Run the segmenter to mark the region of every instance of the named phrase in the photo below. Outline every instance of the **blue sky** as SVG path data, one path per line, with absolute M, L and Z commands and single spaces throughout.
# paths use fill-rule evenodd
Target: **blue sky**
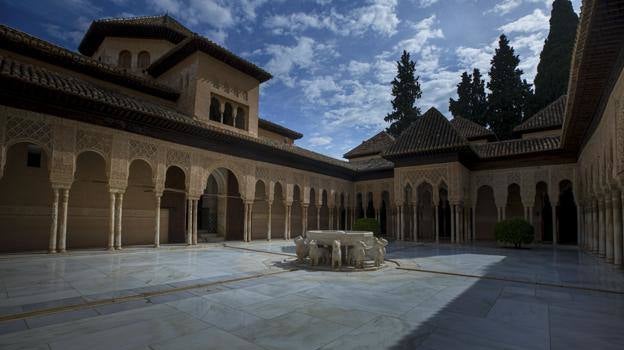
M 0 0 L 0 22 L 74 50 L 91 21 L 96 18 L 161 14 L 167 12 L 194 31 L 206 36 L 270 71 L 275 78 L 261 86 L 260 115 L 303 133 L 305 137 L 298 141 L 298 145 L 338 158 L 348 150 L 386 127 L 383 117 L 391 110 L 390 82 L 396 73 L 396 61 L 404 48 L 413 55 L 424 95 L 418 103 L 423 112 L 433 105 L 448 117 L 448 98 L 455 96 L 455 87 L 462 71 L 476 67 L 487 73 L 497 38 L 504 31 L 520 56 L 525 78 L 532 83 L 544 40 L 548 33 L 551 0 L 308 0 L 239 0 L 235 1 L 215 0 L 114 0 L 108 1 L 86 0 Z M 579 12 L 580 0 L 572 0 L 575 10 Z

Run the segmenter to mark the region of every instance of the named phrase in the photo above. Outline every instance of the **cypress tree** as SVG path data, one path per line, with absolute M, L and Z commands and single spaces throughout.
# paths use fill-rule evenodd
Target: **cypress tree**
M 469 103 L 471 111 L 471 115 L 470 119 L 475 122 L 483 126 L 487 125 L 486 115 L 487 107 L 487 97 L 485 91 L 485 82 L 482 78 L 481 74 L 479 69 L 474 68 L 472 76 L 471 91 Z
M 521 79 L 522 70 L 518 69 L 519 60 L 518 56 L 514 54 L 514 49 L 509 45 L 509 41 L 505 35 L 501 35 L 499 39 L 499 46 L 496 50 L 491 62 L 491 67 L 489 72 L 490 80 L 487 85 L 490 92 L 488 96 L 488 108 L 487 117 L 488 123 L 496 135 L 501 139 L 508 139 L 512 137 L 512 129 L 522 121 L 528 98 L 531 94 L 530 85 Z
M 384 120 L 392 124 L 385 130 L 395 137 L 399 136 L 409 125 L 421 115 L 420 110 L 415 104 L 416 100 L 420 98 L 422 93 L 419 82 L 419 77 L 415 77 L 415 64 L 410 58 L 409 53 L 404 50 L 400 60 L 397 63 L 397 75 L 392 82 L 392 96 L 394 96 L 392 103 L 393 111 L 386 116 Z
M 458 117 L 469 118 L 473 115 L 469 105 L 471 97 L 471 89 L 472 85 L 471 76 L 467 72 L 463 72 L 461 76 L 461 81 L 457 86 L 457 90 L 458 100 L 455 100 L 452 98 L 449 99 L 449 110 L 453 116 Z
M 575 42 L 576 31 L 578 23 L 578 16 L 574 11 L 570 0 L 556 0 L 553 2 L 550 20 L 550 30 L 541 53 L 536 76 L 534 81 L 535 89 L 535 99 L 532 112 L 536 112 L 549 104 L 567 92 L 568 83 L 572 52 Z
M 462 117 L 477 123 L 486 127 L 485 113 L 487 108 L 487 100 L 485 92 L 485 81 L 481 78 L 481 74 L 478 69 L 474 69 L 472 74 L 468 74 L 467 72 L 462 73 L 461 80 L 457 87 L 458 100 L 449 99 L 449 109 L 454 117 Z

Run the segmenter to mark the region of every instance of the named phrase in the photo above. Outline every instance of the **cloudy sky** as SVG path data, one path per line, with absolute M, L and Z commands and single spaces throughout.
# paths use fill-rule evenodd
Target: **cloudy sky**
M 263 67 L 274 75 L 274 79 L 262 85 L 260 105 L 261 116 L 301 132 L 305 135 L 298 145 L 338 158 L 348 150 L 387 126 L 383 119 L 391 109 L 390 83 L 396 72 L 396 61 L 404 49 L 409 51 L 415 61 L 423 92 L 419 105 L 423 111 L 434 105 L 448 117 L 448 99 L 455 95 L 455 87 L 462 71 L 476 67 L 487 72 L 497 38 L 502 32 L 507 34 L 520 57 L 525 78 L 532 83 L 547 30 L 552 0 L 250 0 L 109 0 L 0 0 L 0 22 L 30 33 L 75 51 L 91 20 L 96 18 L 161 14 L 167 12 L 196 32 L 202 34 Z M 580 0 L 572 0 L 575 10 L 579 12 Z

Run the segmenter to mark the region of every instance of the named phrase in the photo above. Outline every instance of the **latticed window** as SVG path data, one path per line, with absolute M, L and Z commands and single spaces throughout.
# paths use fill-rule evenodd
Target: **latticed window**
M 138 55 L 138 67 L 142 69 L 146 69 L 150 64 L 150 56 L 149 52 L 145 51 L 141 51 Z
M 131 68 L 131 57 L 132 57 L 130 52 L 126 50 L 124 50 L 119 53 L 118 62 L 118 66 L 122 68 L 128 69 Z

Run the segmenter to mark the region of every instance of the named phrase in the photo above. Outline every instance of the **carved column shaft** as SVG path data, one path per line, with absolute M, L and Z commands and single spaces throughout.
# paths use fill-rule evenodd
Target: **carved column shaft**
M 193 205 L 192 226 L 192 234 L 193 232 L 192 239 L 192 244 L 197 246 L 198 242 L 198 204 L 199 200 L 197 199 L 192 200 Z
M 69 189 L 61 189 L 62 195 L 62 204 L 61 208 L 62 210 L 61 221 L 59 225 L 59 236 L 58 251 L 62 253 L 66 251 L 66 243 L 67 225 L 68 207 L 69 193 Z
M 160 214 L 161 198 L 161 194 L 156 194 L 155 199 L 156 199 L 155 212 L 155 224 L 154 241 L 154 245 L 157 249 L 160 245 Z
M 193 208 L 193 204 L 191 199 L 187 197 L 187 206 L 186 204 L 187 212 L 187 225 L 186 232 L 187 230 L 186 240 L 186 244 L 188 245 L 192 245 L 192 230 Z
M 308 205 L 302 205 L 302 236 L 305 236 L 307 230 L 308 214 Z
M 602 196 L 599 200 L 599 252 L 599 256 L 604 257 L 606 256 L 606 238 L 605 215 L 605 204 L 604 199 Z
M 612 196 L 607 192 L 605 200 L 605 230 L 606 238 L 605 249 L 605 253 L 607 261 L 611 262 L 613 261 L 614 247 L 614 240 L 613 215 Z
M 108 246 L 108 250 L 114 250 L 115 243 L 116 221 L 116 193 L 110 191 L 109 206 L 110 204 L 109 223 L 109 229 Z
M 433 225 L 435 229 L 435 237 L 436 243 L 439 243 L 439 206 L 437 203 L 434 207 L 434 221 Z
M 417 207 L 417 203 L 413 204 L 413 231 L 412 229 L 413 234 L 413 238 L 415 242 L 418 242 L 418 222 Z
M 58 218 L 59 198 L 59 188 L 53 188 L 53 198 L 51 212 L 51 221 L 49 243 L 49 250 L 48 248 L 49 253 L 56 253 L 57 243 Z
M 320 222 L 320 214 L 321 206 L 316 205 L 316 214 L 317 212 L 316 219 L 316 229 L 319 230 L 321 229 Z
M 122 233 L 122 222 L 123 200 L 123 193 L 117 193 L 117 204 L 116 202 L 117 210 L 116 218 L 115 247 L 117 249 L 121 249 L 122 245 L 121 239 Z
M 613 262 L 617 265 L 621 265 L 622 263 L 623 244 L 622 239 L 622 214 L 621 209 L 620 195 L 619 191 L 613 191 L 612 196 L 613 223 L 613 229 L 614 247 L 613 254 L 614 258 Z
M 268 212 L 267 229 L 267 240 L 270 241 L 271 239 L 271 230 L 272 212 L 272 202 L 270 201 L 269 200 L 267 204 L 268 208 Z

